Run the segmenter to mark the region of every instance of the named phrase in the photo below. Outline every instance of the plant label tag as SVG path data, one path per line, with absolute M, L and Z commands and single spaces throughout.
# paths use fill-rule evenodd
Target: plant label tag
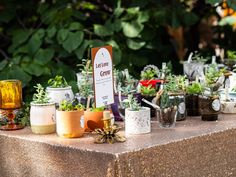
M 102 47 L 92 48 L 92 55 L 93 69 L 94 93 L 95 103 L 95 107 L 100 107 L 108 105 L 114 103 L 114 94 L 113 77 L 113 73 L 112 52 L 112 47 L 110 46 L 104 46 Z

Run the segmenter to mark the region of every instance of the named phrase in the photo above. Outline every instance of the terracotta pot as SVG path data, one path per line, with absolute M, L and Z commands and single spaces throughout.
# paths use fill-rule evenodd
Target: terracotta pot
M 84 112 L 85 127 L 85 131 L 92 131 L 96 129 L 97 128 L 101 128 L 101 130 L 104 126 L 102 118 L 103 120 L 103 111 L 91 111 L 87 110 L 85 111 Z
M 57 109 L 56 114 L 56 129 L 58 136 L 68 138 L 77 138 L 82 136 L 84 132 L 84 116 L 83 118 L 84 111 L 58 111 Z
M 36 104 L 32 102 L 31 104 L 30 113 L 30 119 L 31 129 L 33 133 L 38 134 L 45 134 L 54 133 L 56 130 L 55 116 L 56 110 L 55 103 L 41 104 Z

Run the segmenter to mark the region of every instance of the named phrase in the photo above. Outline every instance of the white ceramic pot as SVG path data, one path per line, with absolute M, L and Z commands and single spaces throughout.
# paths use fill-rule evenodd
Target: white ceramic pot
M 56 127 L 55 118 L 56 112 L 55 103 L 41 104 L 37 104 L 31 103 L 30 116 L 31 129 L 33 133 L 38 134 L 46 134 L 53 133 L 56 131 Z
M 129 108 L 125 109 L 125 133 L 128 134 L 142 134 L 151 132 L 151 123 L 150 112 L 150 108 L 146 107 L 142 107 L 141 110 L 137 111 L 133 111 Z
M 47 92 L 51 102 L 56 102 L 54 103 L 58 104 L 63 100 L 73 100 L 74 96 L 71 86 L 67 86 L 69 87 L 61 88 L 54 88 L 48 87 L 46 88 L 46 92 Z
M 232 114 L 236 113 L 236 102 L 234 101 L 227 102 L 225 101 L 221 101 L 221 109 L 222 113 L 234 113 Z

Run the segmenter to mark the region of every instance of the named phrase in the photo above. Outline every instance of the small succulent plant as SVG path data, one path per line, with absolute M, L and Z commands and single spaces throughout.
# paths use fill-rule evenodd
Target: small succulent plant
M 67 82 L 63 76 L 57 76 L 59 75 L 55 76 L 55 78 L 52 78 L 48 80 L 48 83 L 49 87 L 54 88 L 64 88 L 69 86 Z
M 83 110 L 84 108 L 84 106 L 78 103 L 80 102 L 76 99 L 75 99 L 71 101 L 65 100 L 63 100 L 59 105 L 59 110 L 62 111 L 70 111 Z
M 33 100 L 32 102 L 36 104 L 44 104 L 49 103 L 50 98 L 49 98 L 47 93 L 46 93 L 45 89 L 41 84 L 37 84 L 37 85 L 33 87 L 36 88 L 36 92 L 33 96 Z

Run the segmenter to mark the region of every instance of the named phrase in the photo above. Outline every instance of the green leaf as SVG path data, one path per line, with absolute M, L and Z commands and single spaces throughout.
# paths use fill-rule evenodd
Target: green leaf
M 70 32 L 69 33 L 68 37 L 65 41 L 64 43 L 63 41 L 63 48 L 70 53 L 76 49 L 82 42 L 84 37 L 84 33 L 82 31 L 78 31 L 74 33 Z
M 47 64 L 53 57 L 55 52 L 53 49 L 39 49 L 35 56 L 35 60 L 38 64 L 43 65 Z
M 116 65 L 120 63 L 121 61 L 122 53 L 120 49 L 116 47 L 114 47 L 113 50 L 113 64 Z
M 24 63 L 21 65 L 24 71 L 30 74 L 31 75 L 37 76 L 38 77 L 40 76 L 44 73 L 45 69 L 44 71 L 44 66 L 40 65 L 34 61 L 29 63 Z
M 111 45 L 114 49 L 115 46 L 115 48 L 119 48 L 119 46 L 116 41 L 112 40 L 110 40 L 106 42 L 107 45 Z
M 34 57 L 34 55 L 38 50 L 40 47 L 42 43 L 42 41 L 38 35 L 33 35 L 30 39 L 28 43 L 28 50 L 32 57 L 33 55 Z
M 18 79 L 22 81 L 22 83 L 23 87 L 27 85 L 30 81 L 33 78 L 28 74 L 23 70 L 23 69 L 18 66 L 14 66 L 12 67 L 11 67 L 7 75 L 7 79 Z
M 12 63 L 16 65 L 19 65 L 22 57 L 20 56 L 14 56 L 16 57 L 12 58 Z
M 138 37 L 138 36 L 143 29 L 144 27 L 145 26 L 135 21 L 130 22 L 132 23 L 124 22 L 122 23 L 123 31 L 124 35 L 131 38 Z
M 122 21 L 120 19 L 116 19 L 113 24 L 113 31 L 118 32 L 122 29 Z
M 132 8 L 127 8 L 127 10 L 126 10 L 128 14 L 130 14 L 134 15 L 138 13 L 140 9 L 139 7 L 130 7 Z
M 97 24 L 95 24 L 94 27 L 94 31 L 96 35 L 101 36 L 109 36 L 113 34 L 112 27 L 108 28 L 108 27 Z
M 67 39 L 69 34 L 69 30 L 67 29 L 60 29 L 57 34 L 57 40 L 59 44 L 63 44 L 63 42 Z
M 8 63 L 8 62 L 5 58 L 4 60 L 0 62 L 0 70 L 2 70 Z
M 13 32 L 13 35 L 12 40 L 13 44 L 11 45 L 14 45 L 16 47 L 25 42 L 28 38 L 30 34 L 31 33 L 27 30 L 17 30 Z
M 83 30 L 83 25 L 81 23 L 77 22 L 72 22 L 71 24 L 70 22 L 69 29 L 73 31 L 74 30 Z
M 124 11 L 126 9 L 119 7 L 117 7 L 114 11 L 114 15 L 118 18 Z
M 53 26 L 47 29 L 47 36 L 50 38 L 54 37 L 57 31 L 56 27 L 54 26 Z
M 35 33 L 34 35 L 37 35 L 41 40 L 45 35 L 45 30 L 43 29 L 38 29 Z
M 94 47 L 100 47 L 105 45 L 105 42 L 104 42 L 100 40 L 94 39 L 96 40 L 91 40 L 89 41 L 89 45 L 91 48 Z
M 133 50 L 137 50 L 143 47 L 146 43 L 146 42 L 136 39 L 137 40 L 131 39 L 127 39 L 127 44 L 129 48 Z
M 137 18 L 138 23 L 143 23 L 148 21 L 149 19 L 149 15 L 147 11 L 143 11 L 139 13 L 138 16 L 138 20 Z
M 76 53 L 77 58 L 81 60 L 83 58 L 84 54 L 85 51 L 89 44 L 89 41 L 88 40 L 84 40 L 82 44 L 81 43 L 80 47 L 75 50 L 75 55 Z

